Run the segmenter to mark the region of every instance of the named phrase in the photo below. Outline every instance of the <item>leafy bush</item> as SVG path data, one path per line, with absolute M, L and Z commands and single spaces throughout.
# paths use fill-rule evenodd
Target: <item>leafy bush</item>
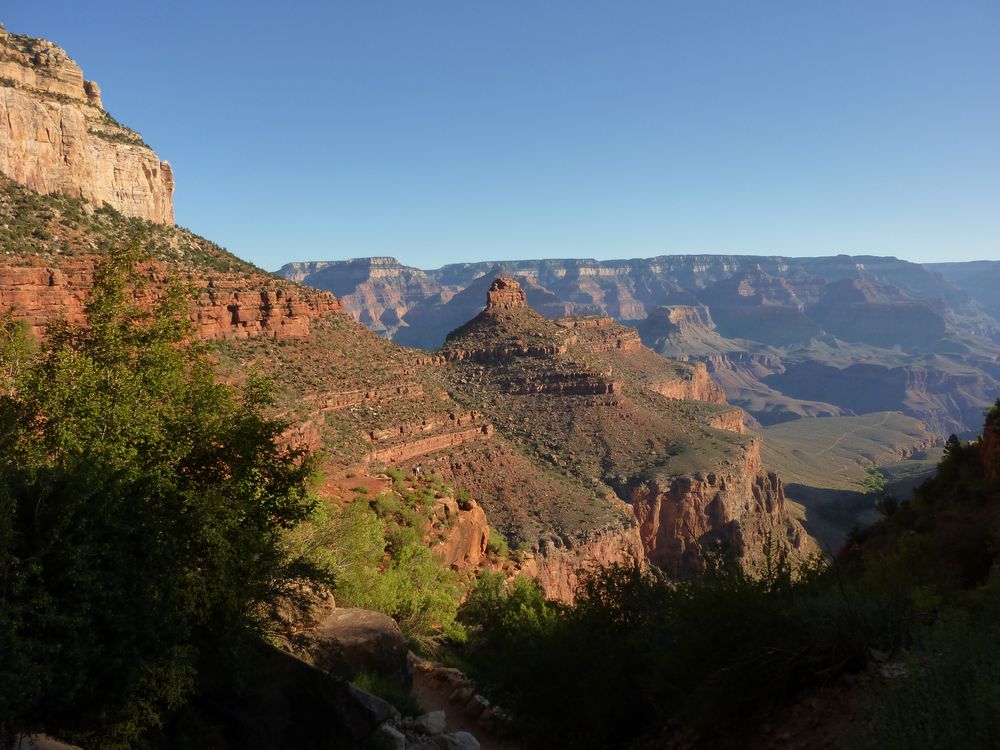
M 444 636 L 455 637 L 458 633 L 455 617 L 463 588 L 454 572 L 442 565 L 424 545 L 420 529 L 411 523 L 415 518 L 398 497 L 390 493 L 383 493 L 370 500 L 361 497 L 344 509 L 335 513 L 321 512 L 296 532 L 294 549 L 300 555 L 320 566 L 333 577 L 335 595 L 339 605 L 372 609 L 393 617 L 407 637 L 418 647 L 433 650 Z
M 1000 586 L 995 582 L 975 595 L 971 607 L 950 612 L 920 636 L 918 645 L 903 663 L 904 671 L 890 682 L 888 688 L 874 699 L 870 732 L 861 741 L 866 747 L 904 750 L 916 747 L 983 748 L 1000 746 L 1000 650 L 996 647 L 1000 638 Z
M 906 601 L 896 601 L 893 591 L 863 591 L 854 584 L 837 585 L 836 575 L 814 564 L 796 569 L 783 558 L 776 558 L 760 579 L 719 563 L 703 580 L 671 584 L 647 569 L 617 566 L 590 572 L 581 579 L 572 607 L 546 601 L 538 585 L 521 578 L 507 584 L 499 574 L 483 574 L 460 610 L 460 619 L 470 630 L 462 655 L 489 695 L 511 712 L 527 741 L 585 748 L 628 742 L 667 723 L 707 736 L 738 730 L 763 717 L 802 688 L 864 666 L 870 647 L 890 649 L 898 640 Z

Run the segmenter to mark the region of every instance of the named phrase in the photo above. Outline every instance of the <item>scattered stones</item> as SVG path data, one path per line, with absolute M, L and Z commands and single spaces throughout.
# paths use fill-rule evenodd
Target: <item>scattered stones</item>
M 440 750 L 480 750 L 480 744 L 476 738 L 470 733 L 463 731 L 443 735 L 437 738 L 437 745 Z

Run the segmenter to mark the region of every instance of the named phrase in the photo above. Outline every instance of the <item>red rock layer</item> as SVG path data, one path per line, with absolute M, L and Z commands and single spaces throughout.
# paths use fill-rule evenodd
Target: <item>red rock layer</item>
M 641 565 L 645 558 L 638 528 L 633 526 L 629 528 L 613 529 L 595 534 L 587 541 L 576 543 L 571 547 L 557 546 L 553 544 L 543 545 L 539 553 L 527 556 L 518 564 L 520 572 L 538 581 L 548 598 L 572 604 L 576 587 L 581 573 L 587 570 L 616 564 Z
M 310 320 L 342 310 L 338 302 L 331 294 L 303 290 L 277 281 L 268 288 L 255 287 L 251 281 L 237 275 L 218 274 L 201 289 L 189 312 L 197 337 L 206 340 L 251 338 L 261 336 L 293 338 L 308 336 Z M 17 319 L 27 320 L 34 336 L 42 336 L 47 325 L 61 319 L 78 324 L 85 321 L 84 310 L 92 283 L 96 258 L 66 259 L 59 267 L 0 265 L 0 309 L 11 310 Z M 161 264 L 149 264 L 143 272 L 150 285 L 147 299 L 167 282 L 167 275 Z M 189 277 L 190 283 L 199 283 L 199 278 Z
M 473 502 L 463 511 L 453 497 L 440 500 L 435 510 L 437 517 L 449 527 L 441 540 L 432 546 L 432 552 L 446 565 L 458 571 L 474 570 L 484 561 L 490 532 L 490 528 L 485 513 L 479 505 Z
M 764 551 L 775 534 L 787 535 L 792 549 L 801 549 L 807 542 L 807 536 L 798 524 L 787 523 L 782 482 L 775 473 L 765 471 L 761 463 L 759 439 L 755 439 L 744 448 L 742 463 L 722 465 L 717 472 L 661 477 L 646 482 L 634 489 L 631 495 L 632 506 L 639 524 L 640 537 L 649 560 L 673 575 L 686 576 L 703 571 L 706 550 L 716 547 L 735 556 L 747 570 L 753 570 L 763 562 Z
M 725 394 L 720 386 L 713 381 L 709 374 L 705 363 L 699 362 L 687 363 L 691 366 L 690 378 L 677 378 L 655 384 L 650 389 L 667 397 L 675 399 L 705 401 L 721 404 L 726 404 Z

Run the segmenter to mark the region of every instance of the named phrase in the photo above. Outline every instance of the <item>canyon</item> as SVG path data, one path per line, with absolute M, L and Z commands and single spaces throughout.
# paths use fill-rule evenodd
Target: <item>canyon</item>
M 642 343 L 669 358 L 703 362 L 730 402 L 743 406 L 755 424 L 772 424 L 792 419 L 897 410 L 921 420 L 937 433 L 972 433 L 1000 385 L 1000 328 L 988 278 L 992 265 L 963 272 L 961 263 L 926 266 L 878 256 L 791 257 L 681 255 L 616 261 L 576 259 L 451 264 L 435 270 L 412 269 L 390 258 L 292 263 L 276 273 L 321 288 L 336 288 L 349 314 L 381 334 L 406 345 L 434 350 L 452 330 L 482 310 L 485 289 L 496 276 L 509 276 L 522 284 L 529 306 L 553 320 L 567 315 L 604 316 L 637 326 Z
M 213 347 L 222 377 L 236 384 L 254 371 L 275 382 L 275 412 L 288 422 L 288 443 L 324 454 L 324 469 L 342 488 L 327 495 L 329 503 L 345 502 L 353 496 L 341 489 L 358 481 L 376 481 L 388 469 L 434 473 L 475 499 L 468 509 L 444 511 L 451 531 L 430 543 L 443 563 L 467 572 L 485 564 L 485 541 L 493 529 L 514 549 L 515 568 L 539 580 L 549 596 L 570 601 L 581 571 L 596 565 L 643 563 L 665 544 L 682 545 L 686 552 L 669 571 L 678 577 L 697 574 L 704 562 L 702 552 L 726 546 L 741 564 L 757 565 L 764 536 L 771 533 L 796 554 L 808 550 L 808 537 L 784 513 L 781 490 L 753 458 L 756 438 L 745 432 L 743 411 L 728 404 L 703 363 L 670 362 L 644 347 L 636 331 L 605 316 L 545 318 L 528 307 L 526 292 L 515 279 L 496 279 L 483 293 L 487 311 L 460 327 L 437 353 L 404 348 L 356 323 L 333 294 L 266 274 L 185 229 L 147 221 L 136 236 L 134 220 L 76 197 L 39 194 L 6 177 L 0 179 L 0 232 L 9 253 L 0 262 L 0 306 L 38 338 L 58 321 L 82 322 L 90 285 L 107 246 L 141 245 L 149 257 L 137 267 L 134 295 L 144 305 L 178 282 L 192 291 L 188 312 L 193 334 Z M 700 474 L 721 478 L 711 491 L 660 492 L 652 499 L 637 488 L 650 486 L 644 475 L 656 473 L 661 486 Z M 644 539 L 642 522 L 655 512 L 659 532 Z M 670 519 L 698 516 L 697 523 L 679 524 Z
M 484 563 L 484 540 L 496 529 L 516 552 L 517 568 L 539 580 L 549 595 L 569 601 L 582 568 L 655 559 L 680 576 L 696 574 L 705 561 L 701 551 L 727 545 L 742 564 L 757 564 L 765 535 L 772 534 L 797 553 L 808 548 L 807 536 L 784 512 L 780 483 L 759 466 L 757 438 L 745 432 L 743 411 L 728 404 L 703 363 L 669 362 L 642 345 L 638 332 L 603 315 L 546 319 L 527 305 L 529 294 L 515 279 L 494 279 L 482 293 L 486 310 L 458 329 L 438 352 L 404 348 L 356 323 L 334 295 L 264 273 L 184 229 L 148 221 L 141 240 L 151 259 L 139 264 L 135 295 L 147 303 L 177 280 L 193 292 L 188 313 L 195 335 L 213 346 L 223 378 L 236 383 L 255 371 L 275 382 L 275 411 L 289 423 L 286 440 L 300 447 L 322 451 L 329 476 L 377 477 L 388 468 L 435 473 L 479 502 L 453 516 L 454 531 L 433 544 L 445 564 L 471 571 Z M 39 194 L 5 177 L 0 182 L 0 209 L 10 253 L 0 263 L 0 306 L 39 338 L 56 321 L 80 322 L 103 246 L 134 243 L 134 226 L 119 212 L 98 208 L 80 198 Z M 718 476 L 714 485 L 681 492 L 685 477 Z M 672 544 L 686 551 L 673 559 L 655 553 Z M 658 531 L 644 536 L 644 524 L 655 523 Z M 675 518 L 698 518 L 694 523 L 676 523 Z M 654 473 L 659 490 L 648 493 Z

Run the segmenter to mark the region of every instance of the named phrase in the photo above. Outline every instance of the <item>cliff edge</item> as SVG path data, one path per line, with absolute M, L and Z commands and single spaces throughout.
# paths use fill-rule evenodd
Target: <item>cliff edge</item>
M 121 125 L 103 109 L 99 85 L 84 79 L 82 71 L 63 49 L 48 41 L 10 33 L 0 26 L 0 112 L 0 170 L 17 182 L 43 194 L 56 193 L 85 200 L 99 206 L 106 203 L 126 216 L 143 218 L 161 224 L 174 224 L 173 201 L 174 179 L 171 167 L 146 145 L 139 134 Z

